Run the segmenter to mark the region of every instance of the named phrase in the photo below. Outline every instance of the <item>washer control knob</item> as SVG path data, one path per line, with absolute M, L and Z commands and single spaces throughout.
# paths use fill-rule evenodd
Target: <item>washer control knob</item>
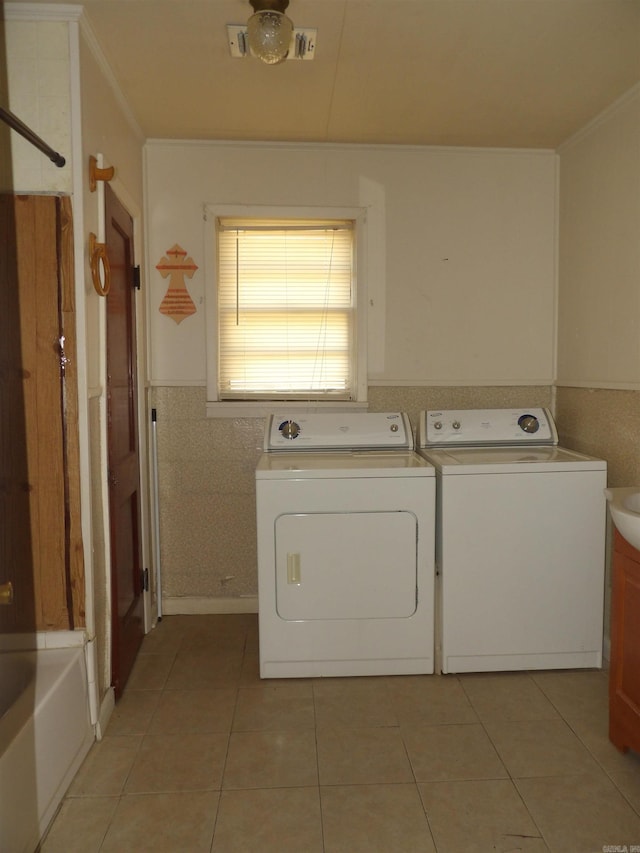
M 461 423 L 457 420 L 452 423 L 452 426 L 454 430 L 459 430 L 461 427 Z
M 399 430 L 398 424 L 394 423 L 390 425 L 390 431 L 395 433 Z
M 518 424 L 523 431 L 527 433 L 536 433 L 538 430 L 540 425 L 537 417 L 530 414 L 524 414 L 518 418 Z
M 436 421 L 433 426 L 437 430 L 441 430 L 443 425 L 441 421 Z
M 299 424 L 294 421 L 290 420 L 286 420 L 281 423 L 279 427 L 279 431 L 284 438 L 291 440 L 295 439 L 300 433 L 300 428 Z

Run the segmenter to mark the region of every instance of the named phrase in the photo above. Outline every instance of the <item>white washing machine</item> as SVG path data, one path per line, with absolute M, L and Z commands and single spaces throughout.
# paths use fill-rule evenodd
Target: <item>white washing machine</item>
M 404 413 L 286 414 L 271 415 L 266 422 L 264 449 L 256 470 L 260 670 L 261 678 L 432 673 L 434 666 L 435 471 L 431 465 L 414 451 L 413 433 Z
M 419 452 L 436 467 L 437 493 L 436 554 L 437 589 L 436 665 L 444 673 L 598 667 L 602 665 L 606 511 L 606 462 L 558 446 L 557 430 L 548 409 L 492 409 L 421 412 L 418 433 Z

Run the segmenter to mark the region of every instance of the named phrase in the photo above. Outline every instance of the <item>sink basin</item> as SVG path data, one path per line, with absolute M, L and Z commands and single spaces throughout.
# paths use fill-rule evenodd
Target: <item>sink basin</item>
M 621 534 L 633 547 L 640 550 L 640 487 L 625 487 L 621 488 L 605 489 L 605 494 L 608 501 L 613 522 Z

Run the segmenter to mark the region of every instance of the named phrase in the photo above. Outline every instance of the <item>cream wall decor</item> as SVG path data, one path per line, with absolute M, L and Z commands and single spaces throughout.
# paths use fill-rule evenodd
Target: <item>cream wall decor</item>
M 197 309 L 186 287 L 185 277 L 191 279 L 198 268 L 192 258 L 187 256 L 187 252 L 175 243 L 172 248 L 168 250 L 156 266 L 163 278 L 169 277 L 169 286 L 159 308 L 159 312 L 173 319 L 178 324 L 187 317 L 195 313 Z

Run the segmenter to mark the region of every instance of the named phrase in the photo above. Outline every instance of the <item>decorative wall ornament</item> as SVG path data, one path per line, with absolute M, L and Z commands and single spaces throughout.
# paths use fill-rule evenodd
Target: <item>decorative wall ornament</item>
M 156 266 L 163 278 L 169 277 L 169 286 L 159 308 L 159 312 L 173 319 L 178 324 L 187 317 L 195 313 L 197 309 L 186 287 L 185 277 L 191 279 L 198 267 L 191 257 L 187 257 L 187 252 L 177 244 L 170 248 Z

